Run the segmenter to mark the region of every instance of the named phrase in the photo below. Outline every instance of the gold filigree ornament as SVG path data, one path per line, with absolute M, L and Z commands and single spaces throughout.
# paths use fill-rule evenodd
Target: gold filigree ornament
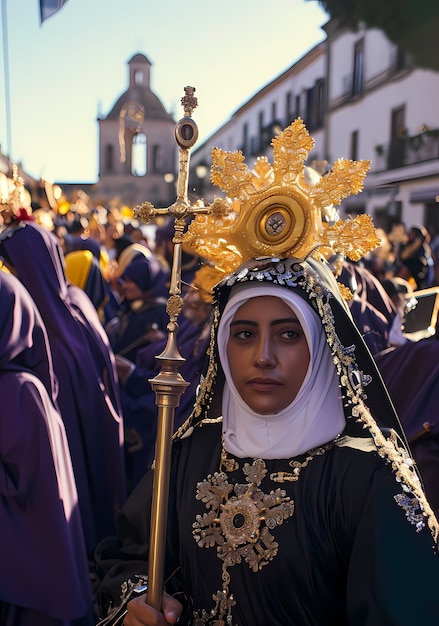
M 243 468 L 247 484 L 229 483 L 227 472 L 216 472 L 198 484 L 196 498 L 206 504 L 208 512 L 202 515 L 197 515 L 193 527 L 193 535 L 199 546 L 208 548 L 217 546 L 217 555 L 223 561 L 222 570 L 223 588 L 213 595 L 215 605 L 210 614 L 203 610 L 200 614 L 194 613 L 194 624 L 233 624 L 232 608 L 235 604 L 235 598 L 229 592 L 230 575 L 228 568 L 244 560 L 255 573 L 276 556 L 279 545 L 269 531 L 294 514 L 294 504 L 282 489 L 277 488 L 266 495 L 259 487 L 267 472 L 265 461 L 256 458 L 251 465 L 246 463 Z
M 210 548 L 217 546 L 217 555 L 222 561 L 222 589 L 212 595 L 215 605 L 210 613 L 203 611 L 194 614 L 195 619 L 194 624 L 233 625 L 232 608 L 236 602 L 229 590 L 230 576 L 228 568 L 245 561 L 253 572 L 257 572 L 275 558 L 278 552 L 279 545 L 270 531 L 294 515 L 294 501 L 287 495 L 285 490 L 278 487 L 266 493 L 259 487 L 268 473 L 265 462 L 261 459 L 254 459 L 252 463 L 244 463 L 242 470 L 246 483 L 231 483 L 227 473 L 239 470 L 239 464 L 236 459 L 228 457 L 223 445 L 221 455 L 220 470 L 197 484 L 196 499 L 204 503 L 208 511 L 202 515 L 198 514 L 193 524 L 192 534 L 199 547 Z M 303 462 L 293 459 L 288 463 L 294 472 L 278 472 L 268 477 L 273 483 L 295 482 L 299 479 L 300 473 L 315 457 L 320 456 L 333 447 L 338 438 L 323 446 L 309 451 Z
M 380 244 L 370 216 L 365 214 L 341 220 L 334 206 L 353 194 L 358 194 L 363 188 L 363 182 L 371 161 L 337 160 L 330 171 L 323 176 L 304 164 L 315 143 L 301 119 L 297 118 L 293 123 L 272 140 L 273 164 L 264 156 L 257 159 L 253 170 L 248 169 L 241 151 L 229 152 L 216 148 L 212 150 L 211 182 L 227 194 L 225 198 L 215 198 L 210 214 L 196 215 L 183 238 L 184 245 L 204 258 L 223 277 L 237 269 L 242 263 L 258 257 L 296 258 L 300 260 L 312 256 L 320 260 L 326 260 L 335 254 L 343 254 L 355 262 Z
M 266 495 L 259 487 L 267 472 L 264 461 L 256 458 L 251 465 L 246 463 L 243 469 L 248 484 L 229 484 L 227 472 L 216 472 L 197 485 L 197 499 L 205 503 L 210 512 L 197 516 L 193 526 L 193 535 L 200 547 L 218 546 L 217 553 L 228 567 L 245 560 L 255 573 L 276 556 L 279 546 L 269 531 L 294 514 L 294 504 L 282 489 L 278 488 Z

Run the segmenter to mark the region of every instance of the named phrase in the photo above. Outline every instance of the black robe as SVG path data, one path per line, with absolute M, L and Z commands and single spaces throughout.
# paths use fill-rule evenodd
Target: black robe
M 268 530 L 278 545 L 278 554 L 258 570 L 254 572 L 244 559 L 227 569 L 231 578 L 229 589 L 237 602 L 232 610 L 233 624 L 252 626 L 296 625 L 301 626 L 401 626 L 417 624 L 431 626 L 439 624 L 439 560 L 433 549 L 433 538 L 427 526 L 417 529 L 409 514 L 394 498 L 403 492 L 388 464 L 375 450 L 371 439 L 344 438 L 324 454 L 315 456 L 301 470 L 297 482 L 274 483 L 270 477 L 274 471 L 293 472 L 288 460 L 265 461 L 268 472 L 258 487 L 265 495 L 281 487 L 294 503 L 294 513 Z M 223 561 L 217 556 L 217 545 L 200 547 L 193 536 L 195 517 L 210 512 L 202 500 L 196 499 L 197 484 L 220 470 L 221 424 L 197 424 L 191 435 L 174 443 L 170 493 L 165 576 L 170 589 L 179 579 L 192 603 L 182 623 L 193 623 L 193 612 L 204 610 L 209 614 L 215 603 L 211 596 L 221 589 L 221 570 Z M 101 607 L 118 604 L 121 583 L 137 574 L 147 574 L 150 504 L 153 472 L 149 472 L 128 500 L 119 517 L 119 538 L 109 538 L 101 543 L 95 556 L 103 579 L 99 596 Z M 254 459 L 238 459 L 239 470 L 227 473 L 227 483 L 247 483 L 242 470 L 245 462 L 252 464 Z M 296 460 L 304 462 L 305 454 Z

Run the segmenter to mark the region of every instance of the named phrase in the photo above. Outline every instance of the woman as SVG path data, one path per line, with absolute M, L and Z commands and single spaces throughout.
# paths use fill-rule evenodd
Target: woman
M 436 624 L 439 606 L 435 590 L 439 579 L 439 563 L 431 545 L 437 542 L 438 527 L 406 451 L 403 433 L 370 354 L 338 293 L 336 282 L 325 266 L 311 260 L 300 263 L 290 259 L 284 262 L 268 260 L 232 274 L 216 291 L 214 343 L 201 392 L 192 415 L 178 433 L 174 445 L 166 562 L 166 590 L 180 590 L 175 599 L 164 594 L 163 617 L 140 597 L 129 603 L 125 626 L 174 623 L 179 615 L 184 624 L 348 624 L 401 625 L 413 623 Z M 128 501 L 121 514 L 119 538 L 106 540 L 98 550 L 98 563 L 106 572 L 100 595 L 103 604 L 119 603 L 119 583 L 147 571 L 149 500 L 152 476 L 148 474 Z M 420 580 L 407 576 L 407 564 L 411 571 L 423 571 Z
M 93 625 L 92 596 L 75 482 L 64 425 L 53 401 L 56 394 L 55 383 L 46 330 L 34 303 L 26 290 L 13 275 L 0 270 L 0 387 L 2 394 L 0 413 L 0 518 L 1 522 L 0 549 L 3 565 L 0 569 L 0 623 L 4 626 L 88 626 Z
M 155 286 L 164 278 L 157 260 L 141 256 L 128 263 L 119 279 L 120 290 L 122 298 L 119 311 L 105 326 L 113 349 L 115 354 L 119 354 L 132 361 L 136 361 L 136 356 L 139 350 L 164 335 L 169 318 L 166 312 L 166 300 L 162 297 L 154 297 Z
M 353 321 L 337 283 L 324 259 L 349 251 L 351 260 L 359 260 L 363 242 L 378 245 L 367 215 L 343 222 L 327 206 L 361 190 L 368 163 L 340 160 L 316 183 L 302 166 L 313 144 L 300 118 L 272 141 L 274 164 L 261 157 L 251 172 L 242 162 L 242 153 L 212 152 L 212 182 L 229 194 L 208 217 L 196 216 L 184 241 L 227 275 L 214 290 L 214 309 L 209 357 L 193 412 L 176 434 L 173 448 L 165 562 L 165 591 L 161 614 L 139 597 L 127 603 L 126 626 L 174 624 L 261 626 L 367 626 L 404 626 L 415 623 L 431 626 L 437 623 L 439 564 L 436 554 L 439 528 L 406 447 L 402 429 L 368 348 Z M 103 578 L 99 597 L 102 607 L 120 604 L 122 582 L 125 594 L 147 570 L 152 471 L 140 483 L 120 513 L 118 537 L 101 542 L 96 555 Z M 407 570 L 422 572 L 422 577 L 407 576 Z

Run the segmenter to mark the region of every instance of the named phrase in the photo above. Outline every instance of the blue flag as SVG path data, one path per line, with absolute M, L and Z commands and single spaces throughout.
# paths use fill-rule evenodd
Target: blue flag
M 41 24 L 48 18 L 60 10 L 67 0 L 40 0 L 40 16 Z

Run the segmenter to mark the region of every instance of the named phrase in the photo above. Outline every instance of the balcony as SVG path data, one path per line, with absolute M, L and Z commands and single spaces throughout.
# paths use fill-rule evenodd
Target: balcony
M 426 129 L 413 136 L 403 134 L 391 140 L 389 144 L 382 144 L 375 146 L 375 155 L 373 159 L 376 171 L 380 171 L 396 169 L 405 166 L 414 165 L 439 158 L 439 129 Z

